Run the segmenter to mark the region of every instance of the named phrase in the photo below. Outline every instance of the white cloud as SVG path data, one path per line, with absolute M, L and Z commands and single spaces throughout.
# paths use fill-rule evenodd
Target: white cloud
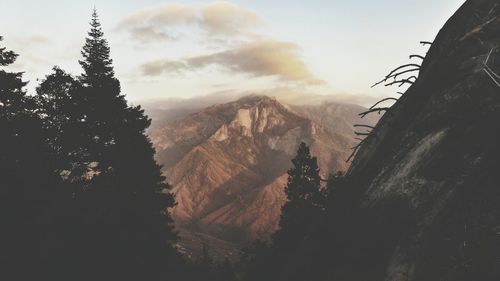
M 262 20 L 252 11 L 227 2 L 214 2 L 207 4 L 168 4 L 143 10 L 130 15 L 124 18 L 118 25 L 118 29 L 128 31 L 133 37 L 138 39 L 145 43 L 168 40 L 174 37 L 171 33 L 173 28 L 185 25 L 194 26 L 201 29 L 207 36 L 211 37 L 243 35 L 251 35 L 253 29 L 262 25 Z
M 142 65 L 143 74 L 150 76 L 156 76 L 163 73 L 174 72 L 192 71 L 212 65 L 220 66 L 229 71 L 245 73 L 255 77 L 268 76 L 276 76 L 282 80 L 289 81 L 300 82 L 308 84 L 318 84 L 323 82 L 314 77 L 306 65 L 300 58 L 298 53 L 300 49 L 296 44 L 268 39 L 262 39 L 242 44 L 234 48 L 206 55 L 197 56 L 191 57 L 176 61 L 172 60 L 156 60 L 148 62 Z

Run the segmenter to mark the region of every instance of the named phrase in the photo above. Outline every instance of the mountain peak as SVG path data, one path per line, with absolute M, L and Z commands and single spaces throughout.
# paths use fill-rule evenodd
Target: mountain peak
M 347 167 L 345 161 L 350 153 L 349 148 L 354 145 L 354 136 L 352 126 L 358 119 L 359 108 L 348 105 L 322 105 L 322 109 L 311 106 L 305 108 L 297 107 L 291 108 L 268 96 L 258 95 L 251 95 L 229 103 L 212 106 L 179 120 L 169 123 L 166 127 L 151 132 L 151 138 L 157 150 L 157 159 L 164 167 L 164 172 L 175 193 L 178 204 L 173 210 L 172 214 L 184 243 L 192 250 L 200 250 L 203 243 L 211 244 L 215 241 L 224 241 L 239 249 L 256 239 L 267 239 L 277 228 L 282 206 L 286 199 L 284 192 L 287 176 L 286 172 L 290 167 L 292 159 L 300 142 L 309 143 L 313 154 L 317 155 L 319 164 L 325 177 L 332 171 L 344 171 Z M 343 114 L 333 114 L 330 119 L 317 114 L 326 111 L 342 110 Z
M 246 96 L 242 97 L 235 101 L 235 103 L 236 103 L 247 106 L 254 106 L 260 104 L 283 106 L 276 98 L 270 97 L 266 95 L 261 95 L 253 94 Z

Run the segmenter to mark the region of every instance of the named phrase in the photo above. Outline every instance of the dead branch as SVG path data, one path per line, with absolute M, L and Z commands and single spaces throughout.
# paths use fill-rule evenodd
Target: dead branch
M 402 92 L 397 92 L 397 94 L 404 95 L 404 93 Z
M 371 86 L 371 88 L 388 81 L 387 80 L 391 78 L 397 79 L 396 78 L 399 76 L 403 74 L 420 70 L 420 65 L 416 64 L 408 64 L 401 66 L 393 70 L 380 81 Z M 413 67 L 415 68 L 409 70 L 399 71 L 401 70 L 408 67 Z
M 408 73 L 417 71 L 421 70 L 418 68 L 414 68 L 416 69 L 412 69 L 396 73 L 389 77 L 387 78 L 392 78 L 397 79 L 398 76 Z
M 433 43 L 434 42 L 424 41 L 420 41 L 420 44 L 424 45 L 422 46 L 428 45 L 432 45 Z
M 374 112 L 378 112 L 379 115 L 382 111 L 389 111 L 390 108 L 388 107 L 377 107 L 379 108 L 374 108 L 358 114 L 361 118 L 363 118 L 367 115 Z
M 389 86 L 396 84 L 401 84 L 397 87 L 400 87 L 404 85 L 406 83 L 412 85 L 414 82 L 408 79 L 403 79 L 401 80 L 397 80 L 390 83 L 383 85 L 386 86 L 386 87 Z
M 357 152 L 360 148 L 364 142 L 366 140 L 364 139 L 354 147 L 350 149 L 354 150 L 353 151 L 350 155 L 346 161 L 346 163 L 350 162 L 351 159 L 355 156 Z
M 383 99 L 379 101 L 368 109 L 372 109 L 374 108 L 378 105 L 386 101 L 392 100 L 396 101 L 399 99 L 393 98 L 387 98 Z
M 359 150 L 366 140 L 366 138 L 363 139 L 359 138 L 354 138 L 360 140 L 360 142 L 355 146 L 351 148 L 353 151 L 350 155 L 346 161 L 346 163 L 350 161 L 356 154 L 358 150 Z M 375 135 L 372 136 L 376 137 L 377 139 L 379 138 Z
M 386 77 L 391 77 L 391 75 L 400 70 L 407 67 L 414 67 L 420 69 L 420 65 L 418 64 L 407 64 L 403 65 L 399 67 L 398 67 L 390 72 Z
M 358 136 L 369 136 L 370 134 L 370 132 L 355 132 L 357 131 L 353 132 Z
M 422 59 L 423 61 L 425 58 L 425 57 L 420 55 L 412 54 L 414 55 L 410 55 L 409 58 L 409 59 L 418 58 Z

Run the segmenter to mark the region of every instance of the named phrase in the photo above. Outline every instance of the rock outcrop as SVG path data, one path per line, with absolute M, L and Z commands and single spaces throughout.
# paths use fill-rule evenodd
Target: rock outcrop
M 471 0 L 466 2 L 446 24 L 435 39 L 422 65 L 418 79 L 399 100 L 382 118 L 369 138 L 356 156 L 348 174 L 355 185 L 364 189 L 363 208 L 383 223 L 389 202 L 399 201 L 397 212 L 406 216 L 402 221 L 407 225 L 397 238 L 387 267 L 385 280 L 396 281 L 413 281 L 500 280 L 500 116 L 500 51 L 500 2 L 488 0 Z

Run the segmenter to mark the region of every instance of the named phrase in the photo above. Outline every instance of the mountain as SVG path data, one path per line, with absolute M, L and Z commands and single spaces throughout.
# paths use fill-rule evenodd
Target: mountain
M 305 93 L 296 89 L 283 87 L 285 88 L 277 88 L 249 93 L 249 92 L 229 90 L 215 92 L 207 95 L 185 98 L 168 98 L 138 101 L 146 110 L 146 112 L 152 119 L 150 131 L 163 128 L 172 121 L 184 118 L 188 115 L 202 110 L 215 104 L 222 104 L 231 102 L 237 99 L 253 95 L 268 96 L 276 99 L 281 103 L 289 105 L 302 106 L 305 104 L 309 105 L 334 104 L 349 104 L 370 105 L 377 101 L 377 97 L 362 95 L 336 94 L 334 95 L 322 95 L 310 93 Z
M 386 245 L 385 250 L 389 253 L 384 270 L 384 278 L 374 280 L 456 281 L 461 280 L 500 280 L 500 271 L 498 265 L 500 258 L 500 79 L 500 6 L 498 1 L 469 0 L 447 22 L 433 42 L 421 66 L 419 78 L 382 118 L 357 155 L 348 173 L 349 180 L 363 191 L 362 199 L 364 212 L 370 215 L 380 226 L 390 224 L 401 230 L 395 233 L 380 232 L 381 236 L 390 236 L 394 242 Z M 398 220 L 392 220 L 387 211 L 402 215 Z
M 327 102 L 309 106 L 289 106 L 266 96 L 248 96 L 233 102 L 214 105 L 171 122 L 159 129 L 152 130 L 150 136 L 157 151 L 157 159 L 164 167 L 164 173 L 172 186 L 178 205 L 171 211 L 182 239 L 182 247 L 189 253 L 201 249 L 203 244 L 208 244 L 216 256 L 236 255 L 236 250 L 257 239 L 266 239 L 277 229 L 281 207 L 285 201 L 284 188 L 287 178 L 286 172 L 290 167 L 298 145 L 303 141 L 310 145 L 312 153 L 318 156 L 318 162 L 325 178 L 332 172 L 345 171 L 348 167 L 347 159 L 355 142 L 352 124 L 361 123 L 375 125 L 377 116 L 361 121 L 358 114 L 366 109 L 360 106 Z

